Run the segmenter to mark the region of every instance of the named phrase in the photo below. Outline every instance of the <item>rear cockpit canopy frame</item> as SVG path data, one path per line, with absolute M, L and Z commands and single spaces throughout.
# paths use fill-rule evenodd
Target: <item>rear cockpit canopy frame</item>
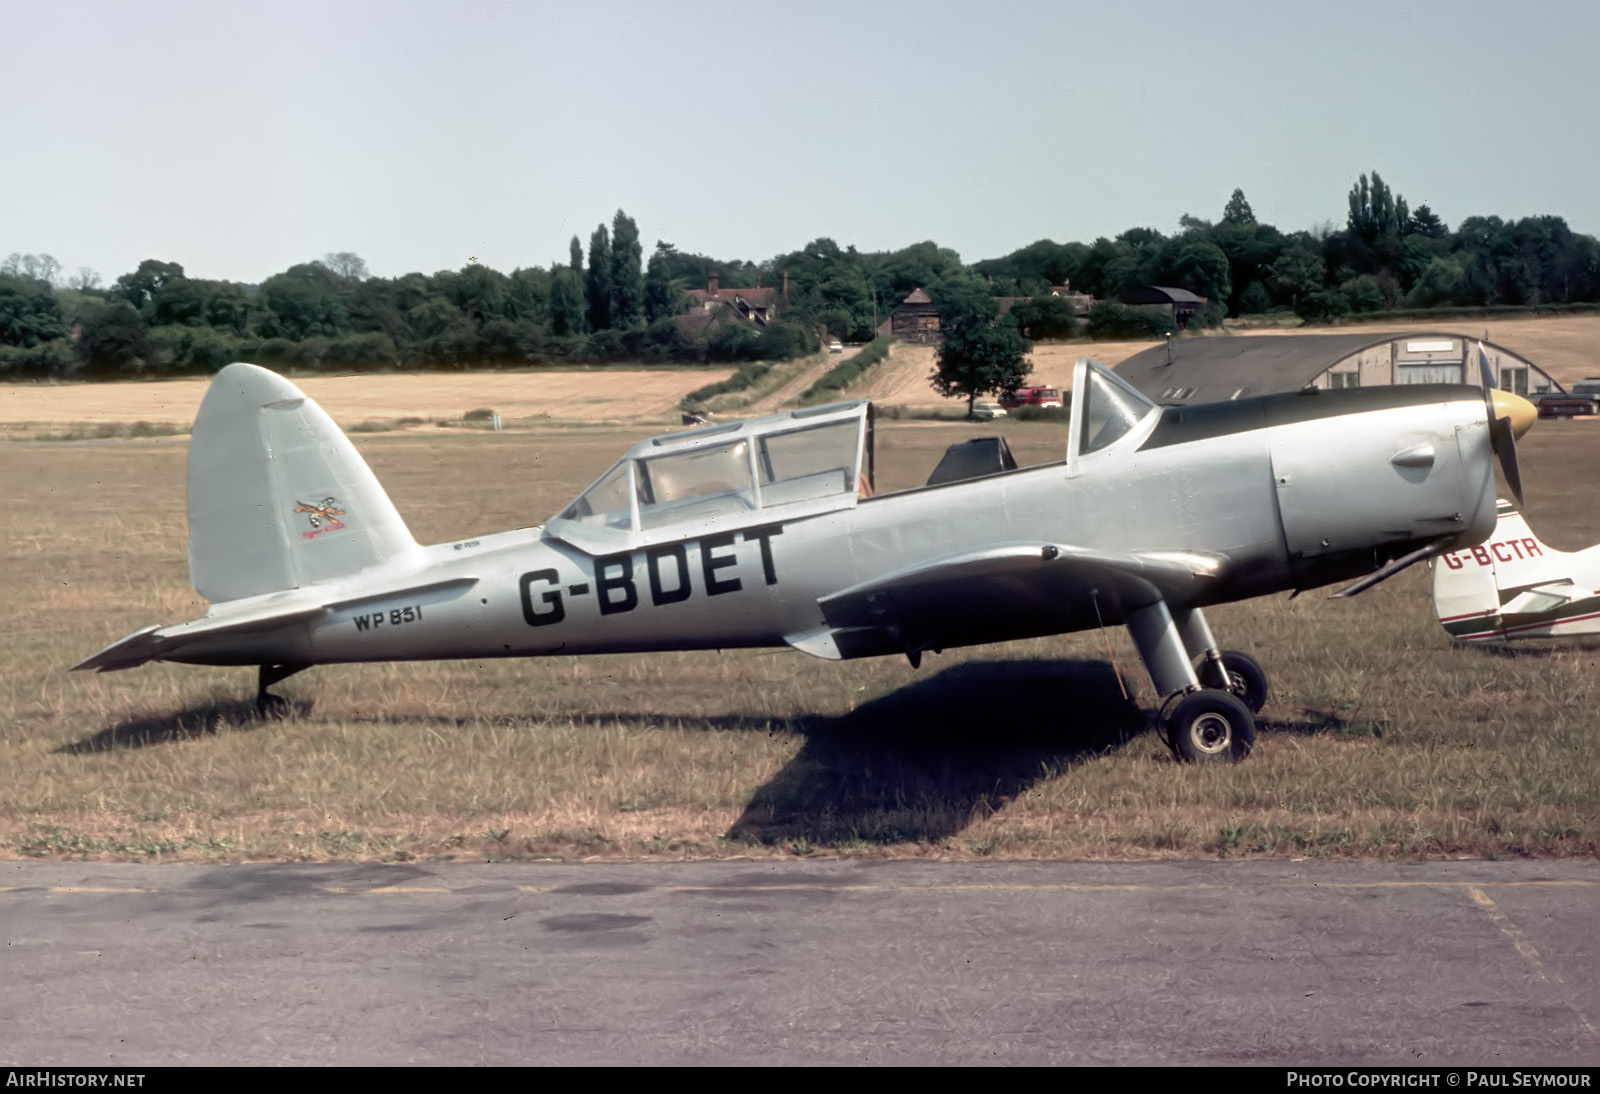
M 545 527 L 550 534 L 590 551 L 619 551 L 663 541 L 852 507 L 872 487 L 872 407 L 864 400 L 797 410 L 661 436 L 639 443 Z

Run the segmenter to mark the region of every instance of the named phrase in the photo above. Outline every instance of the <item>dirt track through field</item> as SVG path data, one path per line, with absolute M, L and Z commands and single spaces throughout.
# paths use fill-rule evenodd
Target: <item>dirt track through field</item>
M 797 405 L 801 395 L 820 379 L 835 365 L 855 355 L 862 347 L 857 346 L 846 349 L 841 357 L 827 355 L 813 366 L 809 367 L 769 395 L 751 404 L 744 413 L 751 415 L 771 413 L 786 407 Z

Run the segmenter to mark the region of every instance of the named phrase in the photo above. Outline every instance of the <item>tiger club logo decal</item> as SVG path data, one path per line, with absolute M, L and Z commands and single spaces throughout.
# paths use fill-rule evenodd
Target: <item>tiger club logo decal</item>
M 294 514 L 307 514 L 311 529 L 299 532 L 305 540 L 311 540 L 324 533 L 345 528 L 346 524 L 337 518 L 346 514 L 346 510 L 335 507 L 336 498 L 330 496 L 312 504 L 298 501 Z

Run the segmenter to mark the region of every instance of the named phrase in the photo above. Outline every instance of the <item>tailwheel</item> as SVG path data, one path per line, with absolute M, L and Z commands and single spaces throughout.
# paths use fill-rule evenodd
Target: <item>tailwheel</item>
M 258 715 L 264 719 L 271 718 L 280 719 L 286 717 L 290 712 L 290 704 L 285 698 L 268 692 L 267 688 L 311 666 L 306 664 L 292 663 L 270 663 L 260 665 L 259 669 L 256 702 Z
M 1167 717 L 1168 741 L 1179 762 L 1241 761 L 1249 754 L 1255 739 L 1255 721 L 1252 713 L 1243 701 L 1231 692 L 1218 689 L 1201 689 L 1183 696 L 1172 708 Z
M 1220 656 L 1222 670 L 1226 677 L 1226 689 L 1239 698 L 1253 714 L 1259 713 L 1266 703 L 1269 693 L 1268 678 L 1263 668 L 1255 658 L 1242 651 L 1229 649 L 1209 656 Z M 1209 686 L 1222 687 L 1222 681 L 1216 679 L 1215 661 L 1208 664 L 1206 655 L 1197 659 L 1196 670 L 1203 683 Z
M 288 700 L 281 696 L 264 691 L 259 693 L 256 698 L 256 707 L 258 717 L 264 720 L 276 720 L 288 717 L 290 710 L 290 705 Z

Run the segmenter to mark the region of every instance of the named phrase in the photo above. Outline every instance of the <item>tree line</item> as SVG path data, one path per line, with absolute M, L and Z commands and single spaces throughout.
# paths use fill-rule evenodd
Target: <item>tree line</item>
M 1039 241 L 1002 257 L 965 265 L 954 251 L 927 240 L 893 252 L 862 252 L 824 237 L 762 262 L 720 260 L 660 242 L 645 260 L 636 223 L 621 210 L 583 241 L 574 235 L 565 260 L 503 273 L 473 260 L 456 270 L 373 278 L 357 254 L 333 253 L 251 284 L 189 277 L 179 263 L 149 258 L 106 287 L 92 269 L 68 277 L 50 255 L 13 254 L 0 263 L 0 376 L 31 377 L 208 373 L 235 359 L 302 369 L 472 368 L 622 361 L 677 363 L 770 361 L 817 351 L 820 334 L 865 341 L 907 295 L 920 286 L 934 298 L 959 340 L 1027 338 L 1120 337 L 1156 334 L 1167 318 L 1114 303 L 1119 294 L 1138 285 L 1180 286 L 1208 300 L 1194 321 L 1207 326 L 1227 317 L 1287 310 L 1312 323 L 1396 308 L 1594 303 L 1600 300 L 1600 241 L 1572 231 L 1561 217 L 1468 217 L 1453 232 L 1424 204 L 1413 209 L 1374 172 L 1351 187 L 1345 226 L 1287 233 L 1257 220 L 1242 191 L 1236 189 L 1216 222 L 1184 215 L 1174 236 L 1141 227 L 1090 243 Z M 724 289 L 764 289 L 781 298 L 776 319 L 758 324 L 718 310 L 709 322 L 691 322 L 689 290 L 704 288 L 714 274 Z M 1084 318 L 1048 289 L 1066 283 L 1103 301 Z
M 1002 258 L 977 262 L 973 270 L 994 279 L 998 291 L 1025 292 L 1029 286 L 1070 278 L 1074 288 L 1106 300 L 1140 284 L 1186 288 L 1209 301 L 1197 319 L 1205 325 L 1233 316 L 1289 311 L 1313 323 L 1369 312 L 1446 307 L 1551 306 L 1600 302 L 1600 240 L 1572 231 L 1562 217 L 1546 215 L 1507 221 L 1495 216 L 1469 216 L 1452 232 L 1425 203 L 1413 209 L 1374 172 L 1361 176 L 1348 195 L 1345 227 L 1287 232 L 1258 221 L 1242 190 L 1235 190 L 1216 223 L 1185 215 L 1175 236 L 1140 227 L 1089 244 L 1040 241 Z

